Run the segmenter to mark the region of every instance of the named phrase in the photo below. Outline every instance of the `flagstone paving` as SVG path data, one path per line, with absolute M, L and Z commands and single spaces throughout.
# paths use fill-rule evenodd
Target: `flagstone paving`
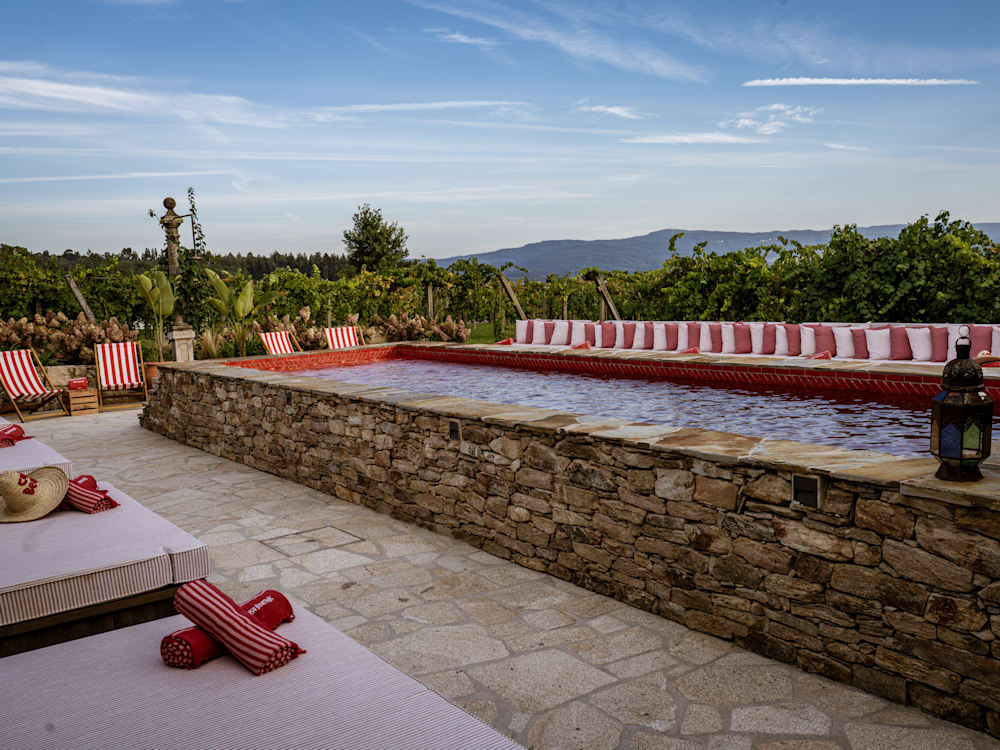
M 675 623 L 498 558 L 460 542 L 256 470 L 189 448 L 140 428 L 135 410 L 33 423 L 29 431 L 73 461 L 75 470 L 109 482 L 209 544 L 215 571 L 211 579 L 237 600 L 267 588 L 279 589 L 391 663 L 530 748 L 620 750 L 982 750 L 1000 746 L 987 736 L 748 652 Z

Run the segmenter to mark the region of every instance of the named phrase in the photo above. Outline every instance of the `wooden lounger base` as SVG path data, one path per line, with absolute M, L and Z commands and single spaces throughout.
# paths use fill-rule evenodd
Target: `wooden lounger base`
M 40 648 L 175 615 L 173 597 L 180 585 L 174 584 L 163 588 L 124 598 L 0 627 L 0 658 Z

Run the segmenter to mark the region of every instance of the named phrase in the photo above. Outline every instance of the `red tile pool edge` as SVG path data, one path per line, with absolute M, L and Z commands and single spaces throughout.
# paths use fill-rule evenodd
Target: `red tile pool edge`
M 842 370 L 819 370 L 802 368 L 660 360 L 656 361 L 600 356 L 568 356 L 554 353 L 484 350 L 472 348 L 388 344 L 383 346 L 341 350 L 321 350 L 288 355 L 229 361 L 225 365 L 279 372 L 297 372 L 303 370 L 363 364 L 394 359 L 421 359 L 447 362 L 523 368 L 532 370 L 592 374 L 624 378 L 663 379 L 680 378 L 710 383 L 800 388 L 815 391 L 843 391 L 861 393 L 932 397 L 940 391 L 940 379 L 934 376 Z M 987 395 L 1000 405 L 1000 387 L 987 386 Z

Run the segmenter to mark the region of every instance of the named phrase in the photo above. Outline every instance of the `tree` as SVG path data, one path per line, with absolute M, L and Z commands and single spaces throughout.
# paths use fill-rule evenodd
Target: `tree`
M 383 217 L 380 209 L 373 209 L 367 204 L 361 205 L 353 216 L 353 228 L 344 231 L 343 240 L 349 264 L 357 271 L 364 267 L 371 271 L 387 268 L 398 264 L 409 256 L 406 244 L 408 238 L 403 228 L 396 223 L 388 223 Z

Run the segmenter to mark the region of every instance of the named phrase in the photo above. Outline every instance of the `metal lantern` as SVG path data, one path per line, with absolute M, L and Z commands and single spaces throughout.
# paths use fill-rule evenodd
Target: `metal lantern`
M 957 357 L 946 364 L 942 376 L 942 390 L 932 401 L 931 453 L 942 463 L 935 476 L 941 479 L 952 481 L 975 481 L 983 478 L 978 465 L 990 456 L 993 409 L 993 401 L 985 394 L 982 368 L 978 362 L 970 358 L 971 344 L 966 326 L 956 345 Z

